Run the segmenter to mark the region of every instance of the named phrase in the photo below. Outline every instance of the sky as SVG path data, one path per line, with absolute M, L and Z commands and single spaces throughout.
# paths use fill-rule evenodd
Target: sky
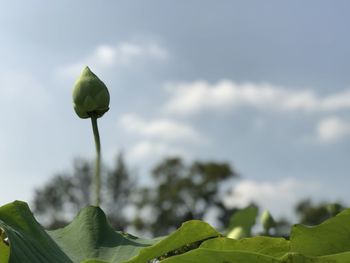
M 348 32 L 350 3 L 346 1 L 301 0 L 183 1 L 117 1 L 67 0 L 57 1 L 1 1 L 0 18 L 0 109 L 2 113 L 0 135 L 0 172 L 1 184 L 0 205 L 17 199 L 31 202 L 34 190 L 49 181 L 53 175 L 70 169 L 74 158 L 80 157 L 92 159 L 94 155 L 94 144 L 89 120 L 78 119 L 72 108 L 72 88 L 83 67 L 87 64 L 108 86 L 111 96 L 110 110 L 99 122 L 104 162 L 110 165 L 119 151 L 123 151 L 129 165 L 137 171 L 140 181 L 147 181 L 148 169 L 165 156 L 181 155 L 188 163 L 194 160 L 229 162 L 241 176 L 231 187 L 231 194 L 225 199 L 228 205 L 244 206 L 253 200 L 276 215 L 291 215 L 294 206 L 299 199 L 309 197 L 316 201 L 340 201 L 349 206 L 350 134 L 350 38 Z

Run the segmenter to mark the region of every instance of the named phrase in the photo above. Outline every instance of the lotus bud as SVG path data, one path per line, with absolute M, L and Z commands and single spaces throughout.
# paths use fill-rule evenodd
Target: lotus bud
M 261 218 L 261 222 L 266 233 L 268 233 L 270 228 L 274 227 L 276 225 L 275 221 L 272 216 L 268 210 L 265 210 L 262 215 Z
M 340 204 L 336 203 L 331 203 L 333 204 L 328 204 L 326 207 L 326 208 L 328 212 L 331 216 L 335 216 L 337 214 L 342 210 L 342 206 Z
M 80 76 L 76 82 L 73 91 L 73 99 L 74 109 L 77 114 L 80 118 L 88 118 L 92 117 L 97 118 L 104 116 L 102 115 L 109 110 L 110 95 L 106 86 L 89 68 L 90 67 L 85 67 Z
M 235 239 L 239 239 L 245 236 L 244 229 L 241 227 L 235 227 L 227 234 L 227 238 Z

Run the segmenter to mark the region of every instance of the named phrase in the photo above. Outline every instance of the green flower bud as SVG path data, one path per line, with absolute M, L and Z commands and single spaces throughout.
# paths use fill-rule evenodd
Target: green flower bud
M 227 238 L 235 239 L 239 239 L 245 236 L 244 229 L 241 227 L 235 227 L 227 234 Z
M 262 215 L 261 218 L 261 222 L 266 233 L 268 233 L 269 229 L 273 227 L 275 227 L 276 224 L 275 221 L 272 216 L 268 210 L 265 210 Z
M 340 204 L 336 203 L 331 203 L 333 204 L 328 204 L 326 207 L 326 208 L 328 212 L 331 216 L 335 216 L 337 214 L 342 210 L 342 206 Z
M 106 86 L 89 68 L 90 67 L 85 67 L 81 74 L 79 78 L 76 82 L 73 91 L 73 99 L 74 109 L 77 114 L 80 118 L 85 118 L 94 117 L 98 118 L 103 116 L 103 114 L 109 110 L 109 106 L 110 96 L 108 90 Z

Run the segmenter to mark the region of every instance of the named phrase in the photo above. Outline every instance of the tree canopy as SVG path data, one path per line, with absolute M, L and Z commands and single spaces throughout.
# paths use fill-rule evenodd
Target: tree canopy
M 53 178 L 40 188 L 36 189 L 33 202 L 34 208 L 34 212 L 45 222 L 48 228 L 55 228 L 60 227 L 66 224 L 77 214 L 80 209 L 91 203 L 91 194 L 93 167 L 89 161 L 80 159 L 76 159 L 73 164 L 73 171 L 58 174 L 52 177 Z M 104 167 L 103 176 L 103 197 L 101 205 L 108 214 L 109 219 L 113 227 L 122 230 L 126 227 L 127 223 L 123 211 L 130 203 L 128 198 L 135 181 L 132 174 L 128 169 L 124 161 L 123 155 L 118 154 L 113 168 Z
M 219 188 L 221 183 L 230 178 L 237 177 L 237 173 L 227 163 L 195 161 L 187 166 L 181 158 L 166 158 L 156 165 L 152 172 L 152 177 L 154 183 L 152 187 L 145 187 L 139 191 L 138 206 L 139 215 L 135 220 L 135 226 L 140 230 L 148 229 L 155 235 L 164 235 L 171 229 L 175 229 L 180 226 L 182 222 L 194 219 L 203 219 L 204 217 L 211 208 L 215 208 L 224 213 L 225 208 L 222 204 Z M 144 219 L 143 213 L 145 210 L 153 216 L 151 220 Z
M 229 231 L 232 227 L 232 220 L 240 209 L 234 208 L 227 208 L 223 202 L 223 196 L 222 185 L 238 177 L 238 173 L 226 162 L 214 162 L 194 161 L 189 163 L 178 157 L 166 158 L 158 162 L 151 171 L 147 185 L 139 185 L 136 176 L 127 165 L 122 154 L 119 153 L 112 168 L 104 167 L 102 177 L 102 201 L 101 206 L 106 212 L 108 218 L 114 229 L 125 230 L 130 227 L 139 232 L 148 233 L 153 236 L 165 235 L 179 227 L 183 222 L 193 219 L 206 219 L 208 215 L 222 226 L 222 230 Z M 80 209 L 91 203 L 91 187 L 93 172 L 93 165 L 88 160 L 76 159 L 73 164 L 72 172 L 59 173 L 54 176 L 44 185 L 35 191 L 33 204 L 35 213 L 44 224 L 51 229 L 60 227 L 66 224 L 77 214 Z M 344 207 L 340 204 L 330 204 L 326 203 L 314 204 L 307 199 L 302 201 L 294 208 L 302 224 L 315 225 L 320 223 L 341 211 Z M 287 237 L 290 223 L 287 219 L 277 219 L 270 235 Z M 256 214 L 254 218 L 258 216 L 258 207 L 256 207 Z M 246 231 L 245 235 L 250 237 L 250 232 Z
M 237 177 L 237 173 L 225 162 L 203 162 L 197 161 L 187 164 L 179 157 L 169 158 L 160 161 L 151 171 L 150 182 L 147 186 L 138 185 L 135 177 L 127 166 L 122 155 L 119 155 L 113 168 L 103 168 L 102 201 L 101 206 L 105 210 L 110 221 L 115 229 L 124 230 L 127 226 L 132 227 L 142 232 L 146 231 L 153 235 L 163 235 L 180 226 L 183 222 L 193 219 L 203 219 L 211 208 L 216 208 L 221 217 L 217 219 L 229 218 L 232 211 L 225 208 L 220 195 L 220 185 L 228 179 Z M 74 162 L 73 171 L 55 175 L 48 183 L 35 191 L 34 200 L 34 211 L 46 224 L 50 228 L 56 228 L 66 224 L 79 210 L 91 202 L 90 191 L 93 168 L 89 161 L 79 159 Z M 126 208 L 134 208 L 134 213 L 127 219 Z

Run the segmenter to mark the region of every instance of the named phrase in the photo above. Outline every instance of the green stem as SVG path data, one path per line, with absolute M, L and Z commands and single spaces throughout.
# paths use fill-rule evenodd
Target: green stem
M 97 122 L 97 117 L 92 115 L 91 119 L 94 136 L 96 150 L 96 154 L 95 173 L 94 181 L 95 193 L 95 205 L 98 206 L 100 205 L 100 196 L 101 180 L 101 176 L 100 172 L 101 168 L 101 148 L 100 139 Z

